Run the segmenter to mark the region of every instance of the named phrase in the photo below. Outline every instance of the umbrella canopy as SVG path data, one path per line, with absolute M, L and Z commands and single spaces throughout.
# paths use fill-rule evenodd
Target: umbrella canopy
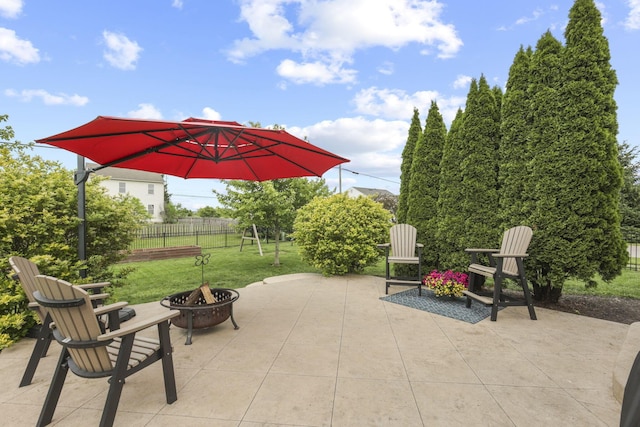
M 349 160 L 322 149 L 281 130 L 245 127 L 235 122 L 215 121 L 192 118 L 180 122 L 134 119 L 99 116 L 92 121 L 74 129 L 36 141 L 65 149 L 87 158 L 101 165 L 98 169 L 109 166 L 167 174 L 184 178 L 236 179 L 261 181 L 274 179 L 309 176 L 321 176 L 329 169 Z

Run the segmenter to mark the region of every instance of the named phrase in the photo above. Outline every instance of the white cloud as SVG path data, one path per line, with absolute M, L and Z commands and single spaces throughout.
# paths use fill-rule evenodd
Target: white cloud
M 221 114 L 212 108 L 208 107 L 204 107 L 206 108 L 203 108 L 202 113 L 203 114 L 202 118 L 209 120 L 221 120 Z
M 608 15 L 606 11 L 606 6 L 603 2 L 599 1 L 596 1 L 595 4 L 596 8 L 598 9 L 601 14 L 601 25 L 605 25 L 608 21 Z
M 321 85 L 332 83 L 351 83 L 355 81 L 356 70 L 343 68 L 341 63 L 328 64 L 321 62 L 314 62 L 298 63 L 292 60 L 288 59 L 281 62 L 277 68 L 277 74 L 297 84 L 302 84 L 311 83 Z
M 40 89 L 35 89 L 23 90 L 19 92 L 12 89 L 8 89 L 4 91 L 6 96 L 18 98 L 22 101 L 26 102 L 30 102 L 35 98 L 40 98 L 45 105 L 60 105 L 83 106 L 89 102 L 89 98 L 75 94 L 71 95 L 63 93 L 55 94 L 51 94 L 44 90 Z
M 384 63 L 377 68 L 378 72 L 385 75 L 392 75 L 394 72 L 394 64 L 388 61 L 385 61 Z
M 181 0 L 173 0 L 172 3 L 172 7 L 179 9 L 182 9 L 184 4 L 185 3 Z
M 270 50 L 283 49 L 300 55 L 300 59 L 288 59 L 282 62 L 278 68 L 283 77 L 290 78 L 299 83 L 306 83 L 315 78 L 322 83 L 351 83 L 355 78 L 355 70 L 344 69 L 343 65 L 351 63 L 356 51 L 374 46 L 380 46 L 392 49 L 399 49 L 410 44 L 433 47 L 440 58 L 454 57 L 463 44 L 457 36 L 453 25 L 442 22 L 440 17 L 443 5 L 434 0 L 338 0 L 318 2 L 310 2 L 303 0 L 241 0 L 241 19 L 247 23 L 254 37 L 236 40 L 227 55 L 232 62 L 243 62 L 248 58 Z
M 21 39 L 17 37 L 15 31 L 5 28 L 0 27 L 0 59 L 7 62 L 23 65 L 30 63 L 36 63 L 40 61 L 40 58 L 38 49 L 34 48 L 30 41 Z
M 630 9 L 629 13 L 625 21 L 624 26 L 629 30 L 640 30 L 640 0 L 628 0 L 627 2 Z
M 18 17 L 22 11 L 23 4 L 23 0 L 0 0 L 0 16 L 7 18 L 13 19 Z
M 350 159 L 350 163 L 344 166 L 350 169 L 378 176 L 397 177 L 399 173 L 401 160 L 401 152 L 407 139 L 409 125 L 407 121 L 398 120 L 390 121 L 379 119 L 369 120 L 362 117 L 355 117 L 332 120 L 326 120 L 307 127 L 287 127 L 287 131 L 301 138 L 307 137 L 310 143 Z
M 543 11 L 538 8 L 532 12 L 531 16 L 528 16 L 522 17 L 517 20 L 516 19 L 515 25 L 522 25 L 529 22 L 534 21 L 538 19 L 543 15 Z
M 384 89 L 373 87 L 362 90 L 355 95 L 353 102 L 355 103 L 357 112 L 373 116 L 410 121 L 413 115 L 413 109 L 416 108 L 425 115 L 430 105 L 431 101 L 436 101 L 445 123 L 450 124 L 456 114 L 458 108 L 464 108 L 466 97 L 457 97 L 455 96 L 447 98 L 442 96 L 436 91 L 420 91 L 409 94 L 402 90 Z
M 143 103 L 138 104 L 138 109 L 130 111 L 127 114 L 128 117 L 133 118 L 145 119 L 162 120 L 163 116 L 160 110 L 156 108 L 153 104 Z
M 456 89 L 464 88 L 468 88 L 470 83 L 471 83 L 472 78 L 471 76 L 463 75 L 458 75 L 456 79 L 453 83 L 453 87 Z
M 523 25 L 537 20 L 542 17 L 545 13 L 545 11 L 537 7 L 530 15 L 521 17 L 516 20 L 513 24 L 509 25 L 502 25 L 497 28 L 498 31 L 508 31 L 512 30 L 517 26 Z M 548 10 L 554 11 L 558 11 L 558 5 L 551 5 Z M 556 24 L 549 24 L 555 29 Z
M 136 68 L 136 63 L 139 58 L 140 53 L 143 49 L 134 41 L 129 40 L 125 35 L 111 32 L 105 30 L 103 33 L 103 39 L 107 47 L 107 51 L 104 52 L 104 58 L 114 67 L 124 70 L 132 70 Z

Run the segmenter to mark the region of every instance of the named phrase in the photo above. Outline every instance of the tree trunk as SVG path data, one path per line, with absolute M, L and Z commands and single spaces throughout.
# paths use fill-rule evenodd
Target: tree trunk
M 278 267 L 280 266 L 279 254 L 280 250 L 280 231 L 279 227 L 276 227 L 275 230 L 275 237 L 274 235 L 275 241 L 275 254 L 274 259 L 273 266 Z
M 544 302 L 554 303 L 554 304 L 558 302 L 561 296 L 562 292 L 562 287 L 554 287 L 549 283 L 542 286 L 536 282 L 532 282 L 533 286 L 534 295 L 533 296 L 534 300 Z

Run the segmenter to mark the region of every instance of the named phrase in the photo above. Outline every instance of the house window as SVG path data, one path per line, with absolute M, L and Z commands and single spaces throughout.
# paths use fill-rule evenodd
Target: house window
M 119 182 L 119 193 L 126 193 L 126 183 L 124 182 Z
M 147 208 L 147 210 L 150 215 L 154 215 L 154 206 L 153 204 L 149 204 Z
M 148 193 L 149 195 L 153 195 L 154 193 L 154 184 L 148 184 Z

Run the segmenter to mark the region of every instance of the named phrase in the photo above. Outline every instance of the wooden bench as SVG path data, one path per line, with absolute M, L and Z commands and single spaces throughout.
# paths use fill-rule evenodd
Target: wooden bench
M 188 257 L 192 257 L 203 254 L 200 246 L 181 246 L 179 247 L 156 248 L 140 249 L 133 250 L 122 262 L 134 262 L 155 260 L 177 258 Z

